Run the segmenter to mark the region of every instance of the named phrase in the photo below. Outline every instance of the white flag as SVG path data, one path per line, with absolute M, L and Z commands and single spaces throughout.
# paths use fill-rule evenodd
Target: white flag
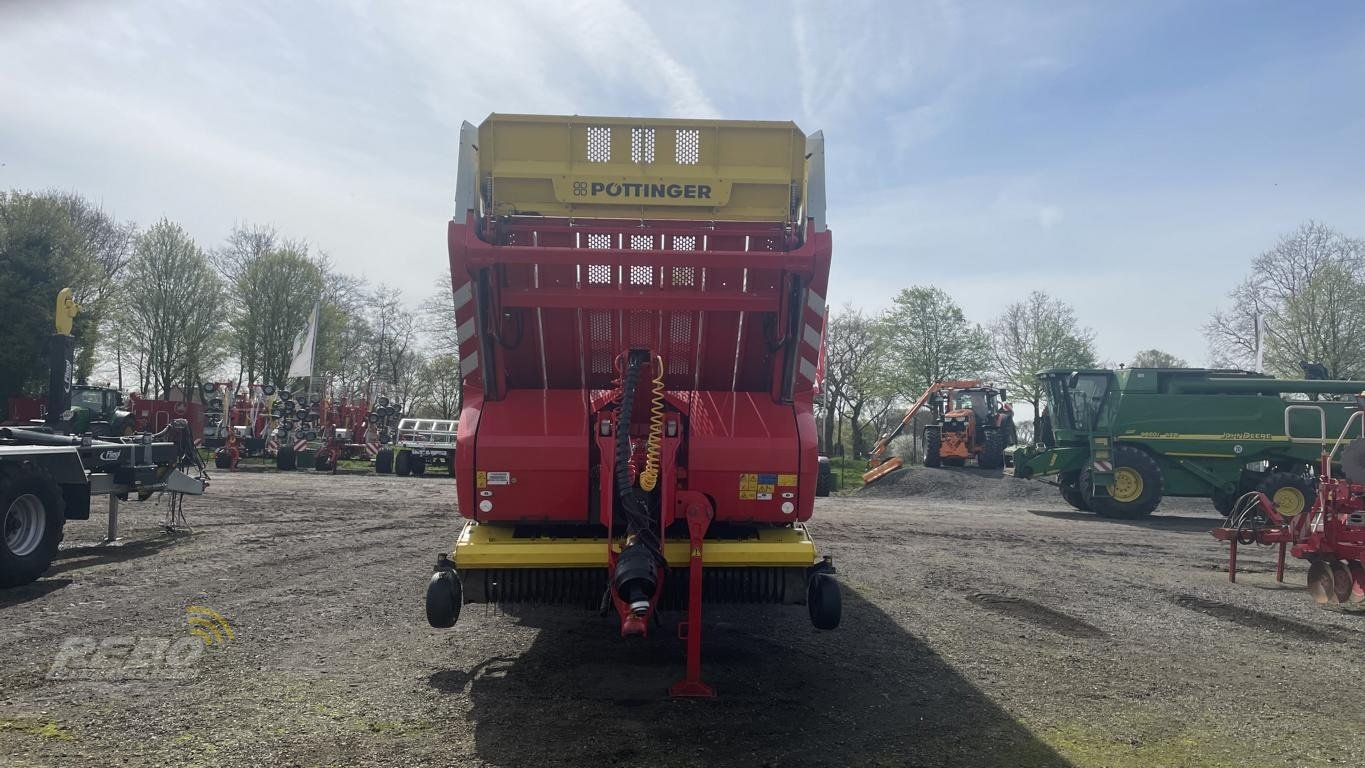
M 313 373 L 313 361 L 320 308 L 320 304 L 316 302 L 306 327 L 296 335 L 293 351 L 293 358 L 287 374 L 290 377 L 311 377 Z

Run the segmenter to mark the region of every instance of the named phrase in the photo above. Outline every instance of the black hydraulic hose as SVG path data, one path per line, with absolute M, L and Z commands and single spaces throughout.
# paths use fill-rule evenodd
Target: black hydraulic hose
M 629 353 L 625 370 L 622 376 L 622 394 L 616 421 L 614 477 L 617 495 L 627 519 L 627 534 L 646 546 L 652 555 L 662 564 L 663 560 L 660 543 L 652 528 L 648 505 L 644 493 L 633 487 L 629 472 L 629 463 L 631 458 L 630 427 L 636 389 L 641 365 L 650 359 L 647 352 L 637 350 Z

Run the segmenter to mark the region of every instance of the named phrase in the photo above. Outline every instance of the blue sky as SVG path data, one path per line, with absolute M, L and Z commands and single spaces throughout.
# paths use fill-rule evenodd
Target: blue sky
M 836 248 L 830 300 L 878 309 L 902 286 L 934 283 L 956 297 L 974 321 L 987 322 L 1007 304 L 1038 287 L 1071 303 L 1097 335 L 1102 357 L 1117 363 L 1152 345 L 1202 363 L 1206 349 L 1200 328 L 1259 251 L 1310 217 L 1365 238 L 1365 2 L 829 2 L 336 2 L 30 2 L 0 5 L 0 187 L 77 189 L 121 216 L 146 224 L 164 215 L 183 223 L 205 247 L 219 244 L 235 221 L 267 222 L 328 252 L 342 268 L 400 288 L 414 301 L 429 292 L 444 258 L 444 225 L 451 213 L 458 126 L 494 111 L 779 119 L 827 133 L 830 218 Z

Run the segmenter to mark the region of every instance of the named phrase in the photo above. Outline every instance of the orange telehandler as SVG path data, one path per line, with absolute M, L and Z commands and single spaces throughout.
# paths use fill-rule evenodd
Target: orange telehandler
M 869 470 L 863 474 L 864 483 L 872 483 L 904 465 L 903 460 L 886 454 L 890 445 L 926 406 L 932 411 L 935 420 L 924 429 L 924 466 L 963 466 L 973 458 L 982 469 L 997 469 L 1005 465 L 1004 448 L 1017 442 L 1012 407 L 1005 402 L 1006 392 L 979 380 L 945 380 L 934 384 L 913 403 L 897 426 L 879 439 L 869 457 Z

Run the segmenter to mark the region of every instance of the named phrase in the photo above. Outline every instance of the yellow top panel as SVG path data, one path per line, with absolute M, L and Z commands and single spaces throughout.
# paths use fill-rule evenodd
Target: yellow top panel
M 511 115 L 493 114 L 479 126 L 478 177 L 485 201 L 496 215 L 529 214 L 583 218 L 625 218 L 783 222 L 797 220 L 805 193 L 806 137 L 793 122 L 734 121 Z

